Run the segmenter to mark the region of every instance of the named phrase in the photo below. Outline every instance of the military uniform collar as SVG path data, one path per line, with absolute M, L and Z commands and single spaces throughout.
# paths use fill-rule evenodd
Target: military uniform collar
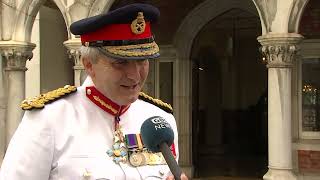
M 105 96 L 100 92 L 93 86 L 87 86 L 86 89 L 86 96 L 95 104 L 103 110 L 114 116 L 116 116 L 118 117 L 125 113 L 128 109 L 130 105 L 125 105 L 121 106 L 111 100 Z

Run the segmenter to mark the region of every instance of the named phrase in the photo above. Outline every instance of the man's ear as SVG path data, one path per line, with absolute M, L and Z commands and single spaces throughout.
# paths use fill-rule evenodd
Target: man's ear
M 93 69 L 93 65 L 91 61 L 89 60 L 91 59 L 86 58 L 82 58 L 82 62 L 87 74 L 91 77 L 93 78 L 95 74 Z

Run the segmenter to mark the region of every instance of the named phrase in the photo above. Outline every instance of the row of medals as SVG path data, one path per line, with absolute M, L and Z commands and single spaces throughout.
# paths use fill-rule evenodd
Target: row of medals
M 117 128 L 115 132 L 114 139 L 113 147 L 107 151 L 107 154 L 111 157 L 113 157 L 113 161 L 118 164 L 121 162 L 126 163 L 129 158 L 129 163 L 133 166 L 135 167 L 147 165 L 155 165 L 166 164 L 165 160 L 163 156 L 160 152 L 158 153 L 153 153 L 149 152 L 146 148 L 127 148 L 127 146 L 124 140 L 123 134 L 121 130 L 121 128 Z

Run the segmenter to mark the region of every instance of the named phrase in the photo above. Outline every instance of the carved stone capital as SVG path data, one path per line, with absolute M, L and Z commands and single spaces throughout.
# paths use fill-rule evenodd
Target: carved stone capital
M 73 59 L 75 64 L 74 67 L 74 69 L 78 69 L 83 70 L 84 68 L 80 59 L 81 55 L 79 50 L 77 49 L 70 49 L 69 51 L 68 49 L 69 57 Z
M 283 68 L 288 67 L 288 68 L 293 66 L 293 61 L 295 60 L 297 52 L 299 52 L 299 43 L 303 38 L 304 37 L 298 34 L 290 33 L 288 34 L 269 34 L 262 36 L 258 37 L 258 41 L 261 43 L 262 47 L 260 48 L 261 52 L 266 60 L 268 69 L 269 68 Z
M 27 60 L 31 60 L 33 56 L 32 50 L 34 49 L 36 45 L 32 43 L 21 42 L 9 41 L 0 41 L 0 52 L 6 63 L 5 71 L 25 71 L 27 70 L 26 66 L 26 62 Z
M 294 55 L 296 54 L 298 48 L 297 45 L 281 44 L 277 44 L 273 45 L 265 45 L 261 47 L 261 52 L 266 59 L 266 60 L 268 64 L 267 66 L 270 67 L 291 67 L 293 64 Z
M 68 49 L 69 58 L 71 58 L 74 62 L 74 69 L 77 70 L 83 70 L 84 68 L 81 61 L 80 56 L 81 58 L 81 54 L 79 50 L 81 46 L 81 43 L 79 39 L 70 39 L 72 40 L 65 41 L 64 44 L 67 49 Z

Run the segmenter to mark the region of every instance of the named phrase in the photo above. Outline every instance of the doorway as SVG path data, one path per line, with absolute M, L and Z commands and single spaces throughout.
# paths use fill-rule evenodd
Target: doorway
M 212 177 L 216 176 L 233 177 L 248 177 L 259 178 L 266 174 L 268 161 L 267 150 L 267 70 L 261 59 L 259 51 L 259 45 L 256 39 L 261 30 L 259 17 L 240 9 L 232 9 L 217 17 L 207 24 L 198 34 L 194 40 L 191 54 L 192 62 L 192 105 L 193 163 L 195 167 L 195 177 Z

